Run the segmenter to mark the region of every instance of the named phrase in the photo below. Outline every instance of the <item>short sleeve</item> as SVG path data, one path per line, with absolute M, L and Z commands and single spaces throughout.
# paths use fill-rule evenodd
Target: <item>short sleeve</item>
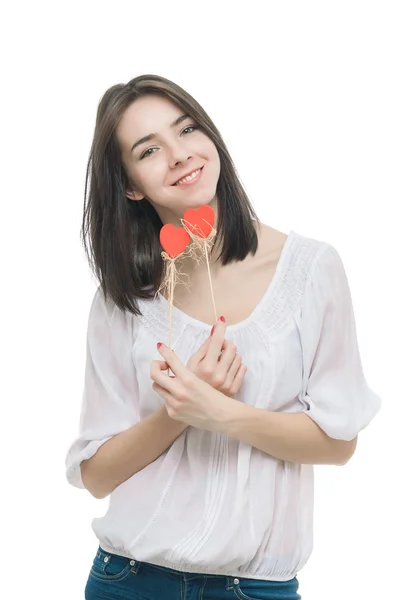
M 101 287 L 98 287 L 93 299 L 89 314 L 87 333 L 85 377 L 78 436 L 69 448 L 66 458 L 66 476 L 69 483 L 77 488 L 86 489 L 82 482 L 80 466 L 81 462 L 92 457 L 103 444 L 117 434 L 127 429 L 139 421 L 138 400 L 138 388 L 132 354 L 135 335 L 135 316 L 130 313 L 123 313 L 109 298 L 106 303 Z
M 342 261 L 336 249 L 328 243 L 316 255 L 306 282 L 299 323 L 303 357 L 303 387 L 300 399 L 305 408 L 304 412 L 319 425 L 322 430 L 331 438 L 349 441 L 355 438 L 361 430 L 367 426 L 380 409 L 382 400 L 369 387 L 365 378 L 358 346 L 356 327 L 350 289 Z

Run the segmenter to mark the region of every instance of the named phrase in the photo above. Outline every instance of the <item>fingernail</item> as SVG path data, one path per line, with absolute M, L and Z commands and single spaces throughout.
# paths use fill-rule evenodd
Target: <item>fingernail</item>
M 224 316 L 221 316 L 219 320 L 223 322 L 226 322 L 226 320 Z
M 163 344 L 159 342 L 158 344 L 157 342 L 157 349 L 159 349 L 162 345 Z
M 211 331 L 210 335 L 213 335 L 215 328 L 215 326 L 213 326 Z

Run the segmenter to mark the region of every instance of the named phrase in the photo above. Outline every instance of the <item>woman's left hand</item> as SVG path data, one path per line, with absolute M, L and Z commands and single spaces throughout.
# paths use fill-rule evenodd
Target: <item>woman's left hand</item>
M 229 420 L 230 416 L 235 409 L 236 401 L 228 397 L 197 377 L 182 363 L 173 350 L 162 344 L 158 350 L 165 361 L 152 361 L 150 376 L 154 382 L 152 388 L 165 400 L 166 410 L 171 418 L 195 427 L 221 432 L 223 424 Z M 169 376 L 165 371 L 170 368 L 175 376 Z

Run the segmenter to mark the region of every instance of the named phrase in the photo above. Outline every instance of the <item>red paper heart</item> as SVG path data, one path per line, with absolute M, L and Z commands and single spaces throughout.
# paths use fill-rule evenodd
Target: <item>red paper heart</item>
M 172 258 L 174 258 L 181 254 L 190 243 L 190 237 L 187 231 L 183 228 L 177 228 L 171 224 L 165 224 L 160 231 L 160 241 L 161 245 L 167 254 Z
M 214 224 L 215 218 L 214 210 L 208 205 L 204 205 L 198 209 L 188 209 L 184 214 L 184 222 L 187 228 L 193 233 L 199 237 L 207 238 L 210 233 Z

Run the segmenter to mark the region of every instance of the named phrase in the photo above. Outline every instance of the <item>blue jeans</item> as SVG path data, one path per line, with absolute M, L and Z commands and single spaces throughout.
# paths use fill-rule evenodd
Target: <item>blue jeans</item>
M 301 600 L 301 596 L 297 592 L 299 583 L 296 577 L 289 581 L 283 582 L 241 578 L 221 575 L 206 575 L 183 572 L 129 559 L 112 553 L 107 553 L 99 546 L 92 565 L 85 589 L 85 600 L 239 600 Z

